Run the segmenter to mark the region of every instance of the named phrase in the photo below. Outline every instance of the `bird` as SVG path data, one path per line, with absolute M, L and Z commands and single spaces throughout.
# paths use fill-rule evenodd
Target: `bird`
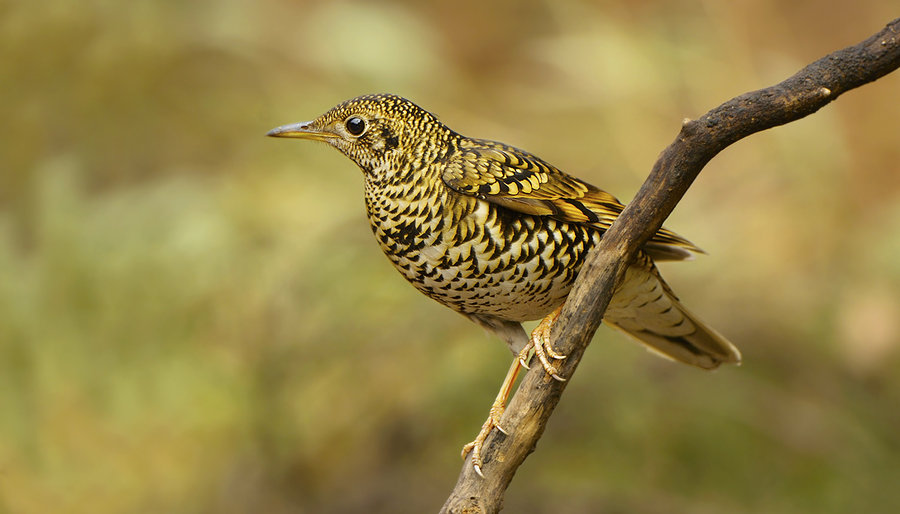
M 402 276 L 420 292 L 475 322 L 503 340 L 513 354 L 512 364 L 476 438 L 463 447 L 462 456 L 472 455 L 471 466 L 483 477 L 483 445 L 493 429 L 509 433 L 499 422 L 518 373 L 535 356 L 550 377 L 562 381 L 556 362 L 566 358 L 551 347 L 549 335 L 583 262 L 625 206 L 613 195 L 564 172 L 531 153 L 497 141 L 467 137 L 446 126 L 434 114 L 395 94 L 368 94 L 344 101 L 311 121 L 282 125 L 268 132 L 268 136 L 326 142 L 354 162 L 364 174 L 366 214 L 378 244 Z M 663 357 L 704 369 L 713 369 L 724 363 L 740 364 L 740 350 L 684 307 L 657 269 L 655 261 L 684 261 L 703 251 L 684 238 L 663 227 L 642 248 L 628 267 L 609 304 L 603 322 L 635 339 Z M 521 322 L 541 320 L 529 336 Z

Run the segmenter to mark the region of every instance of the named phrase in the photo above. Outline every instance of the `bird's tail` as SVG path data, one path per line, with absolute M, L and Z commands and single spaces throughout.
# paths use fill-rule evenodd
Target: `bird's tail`
M 624 332 L 647 346 L 653 351 L 667 358 L 706 369 L 713 369 L 724 363 L 740 364 L 741 356 L 739 350 L 721 335 L 701 321 L 685 308 L 662 278 L 647 255 L 639 255 L 634 263 L 629 267 L 621 284 L 615 293 L 606 312 L 605 323 Z

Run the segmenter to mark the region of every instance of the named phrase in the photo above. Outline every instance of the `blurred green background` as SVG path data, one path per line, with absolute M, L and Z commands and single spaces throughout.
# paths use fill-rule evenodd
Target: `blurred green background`
M 433 512 L 442 504 L 460 470 L 459 448 L 476 434 L 510 359 L 505 345 L 408 286 L 380 253 L 364 217 L 361 174 L 346 158 L 323 146 L 262 137 L 273 126 L 312 118 L 345 98 L 384 90 L 412 98 L 464 134 L 512 143 L 628 200 L 686 117 L 695 117 L 734 95 L 775 83 L 828 52 L 863 40 L 899 14 L 891 2 L 535 1 L 377 2 L 24 0 L 0 3 L 0 456 L 0 513 L 266 513 Z M 618 334 L 601 327 L 545 434 L 507 492 L 507 512 L 765 513 L 897 512 L 900 495 L 900 73 L 847 94 L 811 118 L 742 141 L 711 162 L 667 224 L 710 252 L 692 263 L 663 265 L 663 272 L 685 303 L 743 349 L 745 365 L 706 373 L 658 359 Z

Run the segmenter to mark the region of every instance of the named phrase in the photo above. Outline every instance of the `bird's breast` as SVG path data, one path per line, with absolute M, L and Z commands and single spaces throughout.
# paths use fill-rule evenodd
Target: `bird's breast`
M 588 228 L 551 219 L 515 213 L 486 201 L 440 188 L 431 195 L 367 194 L 367 208 L 373 231 L 382 249 L 405 278 L 426 295 L 460 312 L 486 314 L 510 320 L 520 321 L 540 318 L 561 304 L 571 287 L 585 253 L 599 238 L 599 233 Z

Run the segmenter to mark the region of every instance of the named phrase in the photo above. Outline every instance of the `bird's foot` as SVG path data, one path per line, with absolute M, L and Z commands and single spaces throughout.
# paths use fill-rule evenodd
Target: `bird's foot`
M 465 445 L 462 450 L 462 457 L 465 458 L 471 451 L 472 455 L 472 465 L 476 473 L 483 478 L 484 476 L 482 472 L 483 461 L 481 453 L 485 442 L 488 436 L 495 427 L 506 436 L 508 433 L 499 423 L 505 409 L 506 402 L 511 392 L 520 368 L 520 364 L 517 358 L 514 359 L 497 395 L 491 406 L 488 417 L 475 439 L 471 442 Z
M 505 409 L 503 402 L 495 400 L 490 409 L 489 415 L 475 439 L 463 447 L 461 455 L 464 459 L 471 451 L 472 455 L 472 465 L 476 473 L 484 479 L 484 476 L 481 469 L 483 465 L 483 461 L 481 453 L 485 442 L 492 429 L 496 428 L 505 435 L 509 434 L 499 423 L 500 419 Z
M 561 311 L 562 305 L 544 318 L 532 332 L 530 342 L 518 353 L 518 359 L 521 365 L 527 369 L 527 362 L 529 354 L 532 350 L 538 358 L 547 374 L 559 381 L 567 380 L 559 375 L 559 371 L 549 359 L 561 360 L 567 357 L 560 354 L 553 350 L 550 341 L 551 328 L 558 318 Z

